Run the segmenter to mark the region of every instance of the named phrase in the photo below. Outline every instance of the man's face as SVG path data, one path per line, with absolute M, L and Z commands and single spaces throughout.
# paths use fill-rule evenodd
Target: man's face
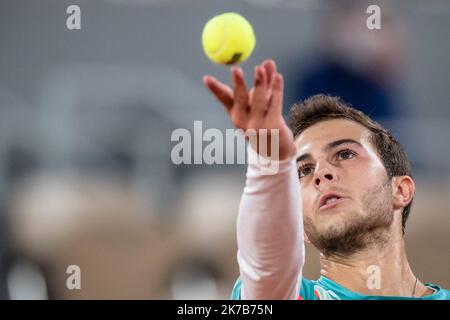
M 370 131 L 358 123 L 344 119 L 333 119 L 317 123 L 308 128 L 296 138 L 296 143 L 298 150 L 297 166 L 299 174 L 306 236 L 322 253 L 347 255 L 364 248 L 372 242 L 380 241 L 376 236 L 378 231 L 389 227 L 393 220 L 393 210 L 391 185 L 384 167 L 371 141 Z

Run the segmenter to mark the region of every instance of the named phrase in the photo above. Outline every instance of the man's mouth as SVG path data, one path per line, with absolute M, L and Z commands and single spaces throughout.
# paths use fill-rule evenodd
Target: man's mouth
M 335 206 L 342 202 L 344 200 L 345 200 L 344 196 L 336 193 L 326 193 L 320 198 L 319 205 L 319 210 L 324 210 Z

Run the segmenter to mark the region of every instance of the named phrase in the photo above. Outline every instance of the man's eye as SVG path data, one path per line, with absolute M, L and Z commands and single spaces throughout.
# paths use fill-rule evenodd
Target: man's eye
M 356 155 L 353 151 L 349 150 L 343 150 L 338 152 L 338 159 L 340 160 L 344 160 L 351 159 Z
M 313 167 L 309 165 L 305 166 L 303 166 L 298 169 L 299 178 L 301 179 L 302 178 L 308 175 L 313 172 Z

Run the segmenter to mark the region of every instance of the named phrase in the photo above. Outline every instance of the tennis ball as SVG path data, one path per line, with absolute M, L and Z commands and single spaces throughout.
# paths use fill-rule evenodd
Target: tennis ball
M 228 12 L 216 16 L 209 20 L 205 25 L 202 34 L 202 43 L 203 49 L 207 57 L 214 62 L 220 64 L 225 64 L 229 65 L 245 61 L 251 54 L 255 46 L 256 41 L 252 25 L 244 17 L 237 13 L 232 12 Z

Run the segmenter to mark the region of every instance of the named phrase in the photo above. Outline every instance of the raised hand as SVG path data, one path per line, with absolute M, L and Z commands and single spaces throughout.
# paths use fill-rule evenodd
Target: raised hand
M 295 146 L 293 136 L 285 121 L 282 116 L 283 93 L 284 87 L 283 78 L 281 74 L 277 72 L 276 63 L 272 60 L 266 60 L 260 65 L 255 66 L 254 71 L 254 87 L 248 90 L 245 81 L 243 72 L 240 67 L 232 67 L 231 71 L 232 79 L 232 88 L 213 77 L 208 75 L 203 78 L 204 83 L 207 87 L 221 103 L 228 113 L 234 126 L 245 131 L 252 129 L 258 133 L 262 129 L 267 129 L 269 133 L 274 129 L 278 129 L 279 137 L 279 160 L 286 159 L 295 152 Z M 266 142 L 270 143 L 270 136 Z M 258 147 L 254 148 L 259 152 Z M 266 147 L 270 150 L 270 145 Z

